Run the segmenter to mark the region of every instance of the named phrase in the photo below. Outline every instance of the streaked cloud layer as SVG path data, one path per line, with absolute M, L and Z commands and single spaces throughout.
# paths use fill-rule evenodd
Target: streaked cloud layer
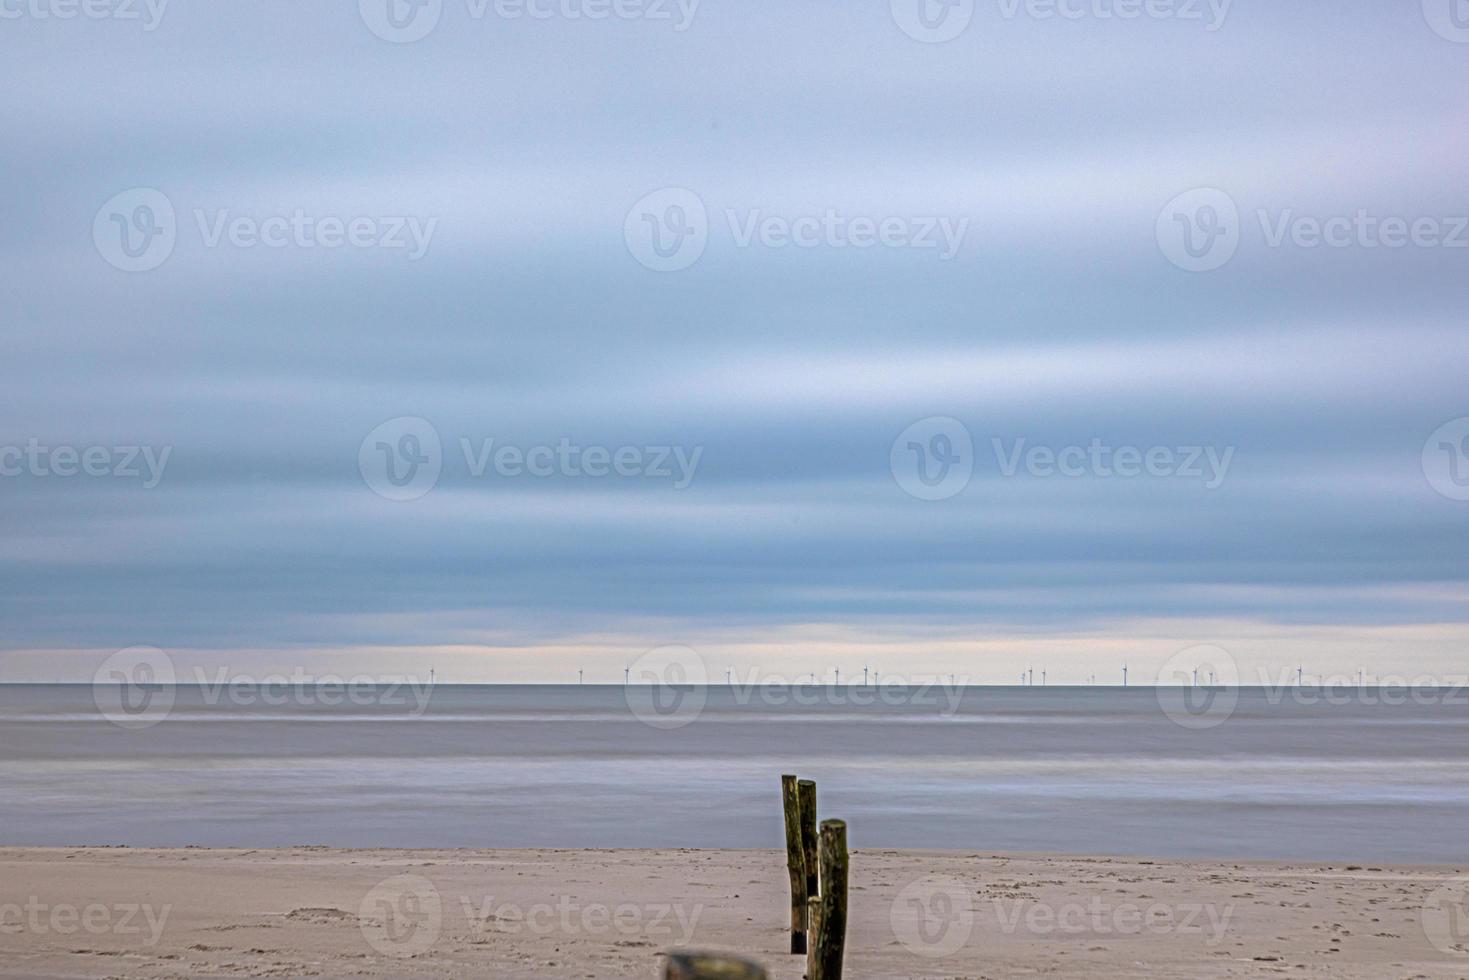
M 355 4 L 167 4 L 153 30 L 136 21 L 41 18 L 37 0 L 0 24 L 3 334 L 0 446 L 171 450 L 160 480 L 24 470 L 0 479 L 1 679 L 63 676 L 68 662 L 140 643 L 241 664 L 354 661 L 410 670 L 436 650 L 441 670 L 468 679 L 566 679 L 575 663 L 616 663 L 665 642 L 804 667 L 812 652 L 1000 680 L 1047 650 L 1079 676 L 1180 644 L 1236 641 L 1263 658 L 1308 656 L 1344 672 L 1368 657 L 1388 668 L 1451 652 L 1464 640 L 1469 504 L 1434 490 L 1435 429 L 1469 413 L 1469 247 L 1454 246 L 1455 220 L 1469 214 L 1469 45 L 1441 35 L 1417 3 L 1231 3 L 1222 22 L 1142 17 L 1039 17 L 991 0 L 952 41 L 925 44 L 904 33 L 888 4 L 739 4 L 707 0 L 669 20 L 505 17 L 447 0 L 431 33 L 406 45 L 375 37 Z M 1232 450 L 1223 479 L 1059 473 L 1004 462 L 1019 445 Z M 972 438 L 969 482 L 938 501 L 906 494 L 889 465 L 894 440 L 916 421 L 956 418 Z M 416 500 L 385 500 L 358 466 L 368 433 L 401 416 L 427 420 L 440 444 L 438 480 Z M 681 271 L 650 271 L 628 246 L 639 200 L 668 187 L 690 191 L 705 215 L 703 252 Z M 155 188 L 173 209 L 173 250 L 151 271 L 121 272 L 92 233 L 115 225 L 103 204 L 136 188 Z M 1196 187 L 1224 192 L 1237 249 L 1217 270 L 1188 273 L 1168 259 L 1166 205 Z M 1308 245 L 1311 225 L 1357 217 L 1435 223 L 1441 244 Z M 567 444 L 606 451 L 608 475 L 509 473 L 485 452 Z M 929 218 L 965 228 L 958 250 L 835 243 L 890 218 L 907 242 Z M 615 474 L 621 448 L 701 451 L 687 488 L 647 470 Z M 818 228 L 813 247 L 742 236 L 767 220 Z M 381 243 L 417 224 L 423 255 Z M 310 221 L 274 247 L 252 236 Z M 334 244 L 360 218 L 361 244 Z

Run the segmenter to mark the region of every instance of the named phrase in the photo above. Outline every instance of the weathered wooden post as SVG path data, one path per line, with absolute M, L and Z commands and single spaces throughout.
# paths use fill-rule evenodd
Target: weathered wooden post
M 821 821 L 819 841 L 821 893 L 820 927 L 817 948 L 816 972 L 807 980 L 841 980 L 847 913 L 848 857 L 845 822 L 840 820 Z
M 764 968 L 750 960 L 725 954 L 684 951 L 674 951 L 668 955 L 664 980 L 768 980 L 767 973 Z
M 806 925 L 807 907 L 806 881 L 807 873 L 801 835 L 799 795 L 796 775 L 781 776 L 787 855 L 787 860 L 791 894 L 790 916 L 791 932 L 790 953 L 795 954 L 805 953 L 807 949 Z
M 800 808 L 802 845 L 806 869 L 806 894 L 808 899 L 819 895 L 819 866 L 817 824 L 816 783 L 811 780 L 799 780 L 797 784 Z
M 807 939 L 808 945 L 806 974 L 807 980 L 814 980 L 819 974 L 818 954 L 820 941 L 821 927 L 821 899 L 816 896 L 808 896 L 808 924 Z

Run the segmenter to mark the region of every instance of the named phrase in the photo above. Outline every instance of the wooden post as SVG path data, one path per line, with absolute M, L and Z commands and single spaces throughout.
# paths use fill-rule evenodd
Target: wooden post
M 664 980 L 767 980 L 767 973 L 764 968 L 750 960 L 724 954 L 681 951 L 674 951 L 668 956 Z
M 845 822 L 840 820 L 826 820 L 821 823 L 819 840 L 821 892 L 820 932 L 817 947 L 817 972 L 810 980 L 841 980 L 847 915 L 848 854 Z
M 807 909 L 806 878 L 807 873 L 801 838 L 800 815 L 797 781 L 796 775 L 781 775 L 788 870 L 791 894 L 790 916 L 791 932 L 790 953 L 801 954 L 807 951 L 806 925 Z
M 821 898 L 814 896 L 808 896 L 808 948 L 806 974 L 807 980 L 816 980 L 819 974 L 818 952 L 820 943 L 821 927 Z
M 805 859 L 806 873 L 806 894 L 808 899 L 819 895 L 819 867 L 817 825 L 816 784 L 813 780 L 799 780 L 797 785 L 800 806 L 802 847 Z

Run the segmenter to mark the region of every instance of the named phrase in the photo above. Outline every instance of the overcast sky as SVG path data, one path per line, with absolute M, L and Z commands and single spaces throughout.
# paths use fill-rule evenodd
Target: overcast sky
M 837 665 L 1010 682 L 1027 663 L 1048 663 L 1053 681 L 1147 669 L 1188 644 L 1219 643 L 1245 661 L 1345 672 L 1463 672 L 1469 563 L 1469 417 L 1469 36 L 1435 0 L 1156 1 L 1129 19 L 1126 0 L 1069 0 L 1066 18 L 1008 0 L 780 3 L 598 0 L 328 4 L 98 1 L 102 19 L 62 19 L 63 0 L 0 0 L 0 260 L 0 448 L 0 680 L 89 678 L 100 656 L 140 643 L 232 670 L 436 671 L 454 680 L 621 680 L 622 664 L 652 646 L 687 643 L 719 665 L 791 674 Z

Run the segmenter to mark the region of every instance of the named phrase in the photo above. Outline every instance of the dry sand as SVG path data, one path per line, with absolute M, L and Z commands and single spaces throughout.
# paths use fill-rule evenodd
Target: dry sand
M 661 976 L 663 950 L 679 946 L 739 951 L 766 963 L 772 978 L 800 978 L 804 959 L 787 954 L 788 887 L 783 854 L 772 851 L 367 850 L 35 849 L 0 849 L 0 977 L 155 978 L 225 977 L 650 978 Z M 1172 861 L 866 850 L 852 856 L 847 977 L 1005 978 L 1035 976 L 1105 978 L 1305 977 L 1392 978 L 1469 976 L 1469 952 L 1454 952 L 1447 916 L 1427 922 L 1441 949 L 1425 934 L 1423 906 L 1455 869 L 1250 862 Z

